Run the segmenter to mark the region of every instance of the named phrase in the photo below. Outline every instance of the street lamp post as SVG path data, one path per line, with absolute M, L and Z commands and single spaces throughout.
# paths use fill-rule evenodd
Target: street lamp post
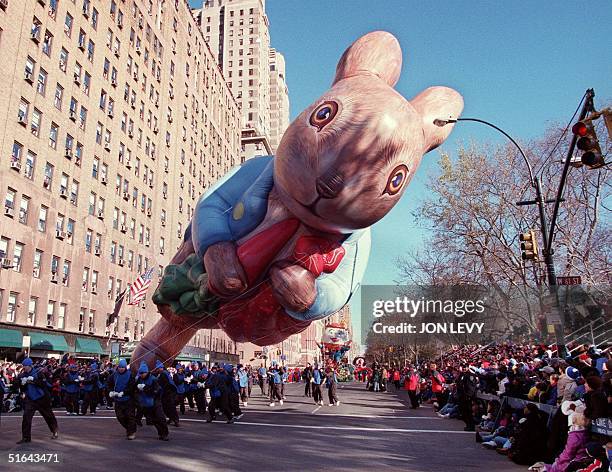
M 487 121 L 475 118 L 458 118 L 456 119 L 434 119 L 433 124 L 440 127 L 460 121 L 469 121 L 484 124 L 496 130 L 508 138 L 517 149 L 524 160 L 528 170 L 531 184 L 535 190 L 536 200 L 517 202 L 518 206 L 536 204 L 539 210 L 540 228 L 542 237 L 544 261 L 546 268 L 549 289 L 556 315 L 551 320 L 555 330 L 558 356 L 565 356 L 565 345 L 563 319 L 560 313 L 557 291 L 557 281 L 553 257 L 554 251 L 553 247 L 554 233 L 560 203 L 564 201 L 562 197 L 567 175 L 578 136 L 574 135 L 567 154 L 563 171 L 555 199 L 544 201 L 541 188 L 541 178 L 534 176 L 532 167 L 526 155 L 519 144 L 506 132 L 497 126 Z M 579 116 L 579 121 L 583 120 L 588 112 L 594 110 L 593 100 L 594 96 L 594 89 L 587 89 L 585 96 L 585 100 Z M 544 207 L 544 203 L 555 203 L 552 220 L 549 227 Z

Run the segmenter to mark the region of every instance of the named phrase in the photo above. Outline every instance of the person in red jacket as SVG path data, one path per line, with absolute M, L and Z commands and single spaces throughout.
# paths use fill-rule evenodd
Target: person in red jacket
M 392 380 L 395 387 L 396 391 L 399 391 L 400 389 L 400 372 L 397 368 L 393 370 L 392 375 Z
M 436 397 L 435 400 L 437 400 L 440 393 L 442 393 L 444 387 L 445 379 L 439 371 L 437 371 L 437 365 L 434 363 L 430 363 L 430 370 L 431 374 L 430 375 L 432 395 Z
M 410 399 L 412 409 L 415 409 L 419 407 L 418 396 L 417 396 L 421 380 L 419 375 L 412 366 L 408 366 L 408 371 L 404 379 L 404 387 L 407 391 Z

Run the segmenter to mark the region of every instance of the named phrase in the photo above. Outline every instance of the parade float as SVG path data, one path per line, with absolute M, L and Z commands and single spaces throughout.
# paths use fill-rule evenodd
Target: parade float
M 457 91 L 441 86 L 429 87 L 409 101 L 394 89 L 401 73 L 402 53 L 398 40 L 388 32 L 374 31 L 361 37 L 346 50 L 338 62 L 332 85 L 294 120 L 285 132 L 275 155 L 249 159 L 223 177 L 200 198 L 181 245 L 165 270 L 153 298 L 162 317 L 148 332 L 132 355 L 132 365 L 138 366 L 143 359 L 151 366 L 159 359 L 168 365 L 199 329 L 222 329 L 233 341 L 254 343 L 261 346 L 275 344 L 307 328 L 313 321 L 324 319 L 343 308 L 361 283 L 369 257 L 370 227 L 381 219 L 397 204 L 418 168 L 424 154 L 439 146 L 451 132 L 452 126 L 435 126 L 434 119 L 457 119 L 463 108 L 463 99 Z

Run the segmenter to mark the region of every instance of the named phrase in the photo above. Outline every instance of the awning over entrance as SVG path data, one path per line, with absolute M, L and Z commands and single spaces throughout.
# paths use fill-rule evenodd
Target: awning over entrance
M 77 353 L 106 354 L 102 348 L 100 343 L 97 339 L 83 338 L 77 337 L 75 345 L 75 352 Z
M 11 329 L 0 329 L 0 347 L 18 348 L 22 348 L 22 339 L 23 337 L 20 331 L 15 330 Z
M 64 337 L 65 336 L 46 333 L 36 332 L 28 332 L 31 339 L 30 349 L 33 350 L 56 351 L 67 352 L 69 351 L 69 347 Z

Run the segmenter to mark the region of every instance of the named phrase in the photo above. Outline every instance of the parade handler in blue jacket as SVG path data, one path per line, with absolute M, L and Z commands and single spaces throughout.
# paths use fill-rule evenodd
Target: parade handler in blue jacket
M 69 365 L 68 372 L 63 377 L 61 381 L 61 387 L 64 392 L 64 402 L 66 409 L 67 415 L 77 415 L 79 412 L 78 404 L 80 388 L 80 375 L 78 371 L 78 365 L 75 363 Z
M 86 415 L 88 407 L 91 415 L 95 415 L 98 401 L 98 391 L 99 375 L 98 366 L 95 362 L 87 367 L 83 376 L 82 387 L 84 394 L 83 402 L 81 408 L 81 414 Z
M 184 415 L 185 413 L 185 397 L 188 387 L 186 380 L 185 370 L 183 365 L 179 363 L 176 367 L 176 372 L 173 377 L 174 383 L 177 389 L 176 401 L 180 409 L 181 414 Z
M 156 360 L 155 368 L 153 372 L 156 376 L 160 386 L 162 388 L 161 401 L 164 414 L 169 418 L 168 423 L 172 423 L 175 427 L 179 427 L 179 419 L 176 407 L 176 393 L 177 389 L 173 377 L 165 368 L 163 364 L 160 360 Z
M 33 417 L 37 410 L 44 419 L 48 426 L 52 434 L 51 439 L 58 439 L 58 426 L 56 418 L 52 410 L 51 402 L 51 398 L 47 388 L 46 379 L 39 369 L 33 368 L 33 361 L 28 357 L 22 363 L 23 369 L 17 378 L 17 382 L 19 386 L 24 403 L 24 410 L 22 424 L 22 439 L 16 444 L 31 443 L 31 429 Z
M 161 401 L 161 394 L 162 390 L 158 382 L 156 377 L 150 374 L 147 364 L 143 361 L 140 366 L 138 372 L 138 376 L 136 380 L 136 397 L 139 405 L 142 409 L 144 414 L 154 425 L 158 433 L 158 440 L 168 441 L 169 432 L 166 422 L 166 418 L 163 412 Z
M 108 383 L 109 397 L 113 399 L 116 416 L 120 424 L 126 429 L 127 439 L 131 440 L 135 439 L 135 435 L 137 428 L 135 414 L 135 396 L 134 398 L 135 382 L 131 373 L 127 368 L 127 363 L 125 359 L 121 359 L 115 372 L 109 376 Z
M 233 423 L 234 421 L 233 415 L 230 406 L 230 389 L 232 389 L 232 381 L 230 377 L 224 373 L 222 369 L 213 368 L 206 382 L 206 386 L 209 390 L 211 395 L 211 400 L 208 405 L 209 419 L 208 417 L 207 422 L 212 422 L 216 417 L 216 410 L 219 409 L 227 419 L 227 423 Z

